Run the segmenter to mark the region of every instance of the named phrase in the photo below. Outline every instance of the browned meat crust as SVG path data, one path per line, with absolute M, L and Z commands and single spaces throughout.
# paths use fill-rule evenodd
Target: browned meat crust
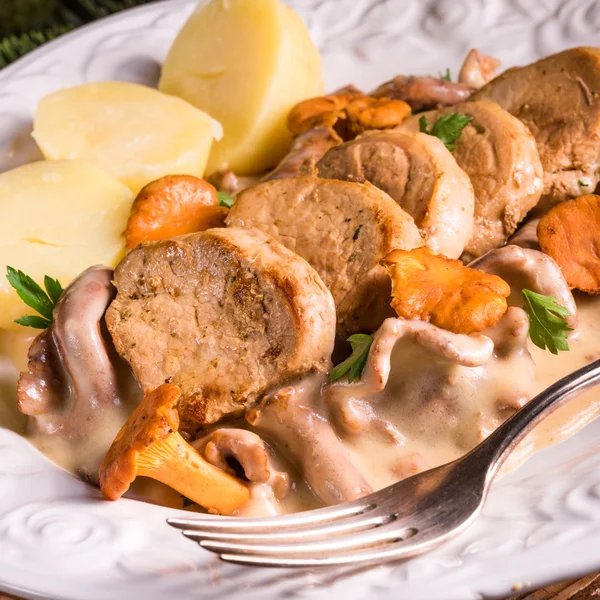
M 216 422 L 225 415 L 241 412 L 268 390 L 306 372 L 327 369 L 334 339 L 335 311 L 330 293 L 310 265 L 272 238 L 257 230 L 217 229 L 147 244 L 132 251 L 115 269 L 115 279 L 118 295 L 107 311 L 106 321 L 118 352 L 129 362 L 136 377 L 145 390 L 154 388 L 168 380 L 181 387 L 180 414 L 186 421 L 203 424 Z
M 592 192 L 600 180 L 600 49 L 581 47 L 564 51 L 523 67 L 509 69 L 477 92 L 471 99 L 494 101 L 522 121 L 529 129 L 536 140 L 544 172 L 544 189 L 542 201 L 545 208 L 569 198 Z
M 390 280 L 379 261 L 393 248 L 412 248 L 421 244 L 419 233 L 411 217 L 405 212 L 385 193 L 371 185 L 305 176 L 266 182 L 244 191 L 230 211 L 227 221 L 228 226 L 257 227 L 276 238 L 311 264 L 319 274 L 331 292 L 336 303 L 339 335 L 365 330 L 375 330 L 385 318 L 393 314 L 390 307 Z

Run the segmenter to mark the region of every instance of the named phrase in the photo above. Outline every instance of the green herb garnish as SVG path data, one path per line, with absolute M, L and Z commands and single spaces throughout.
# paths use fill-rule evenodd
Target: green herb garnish
M 219 206 L 223 206 L 229 208 L 231 208 L 235 203 L 235 198 L 224 192 L 220 191 L 218 193 L 218 202 Z
M 445 74 L 441 74 L 440 72 L 440 79 L 444 81 L 450 82 L 451 80 L 451 73 L 449 68 L 446 68 L 446 70 Z
M 560 351 L 570 351 L 567 339 L 567 332 L 573 329 L 567 324 L 566 317 L 572 316 L 570 311 L 560 305 L 555 297 L 542 295 L 527 289 L 522 291 L 524 299 L 524 308 L 528 315 L 530 323 L 529 330 L 529 335 L 533 343 L 543 350 L 547 348 L 551 353 L 556 354 Z
M 372 335 L 364 334 L 353 334 L 347 340 L 350 344 L 352 348 L 352 353 L 347 359 L 335 366 L 330 374 L 329 381 L 333 382 L 338 380 L 347 374 L 350 383 L 361 377 L 363 371 L 366 363 L 371 345 L 374 339 Z
M 457 113 L 453 113 L 439 117 L 429 130 L 429 124 L 425 115 L 421 116 L 419 120 L 419 131 L 439 138 L 445 145 L 448 150 L 452 151 L 456 148 L 455 143 L 460 137 L 464 128 L 472 121 L 472 117 Z
M 583 180 L 578 180 L 577 182 L 579 187 L 585 187 L 589 186 L 589 183 L 587 182 L 581 181 Z
M 45 291 L 32 279 L 21 271 L 8 266 L 6 276 L 9 283 L 16 291 L 18 295 L 25 304 L 35 310 L 42 316 L 31 315 L 27 315 L 15 320 L 15 322 L 23 326 L 31 327 L 41 329 L 46 329 L 52 324 L 53 316 L 53 311 L 63 291 L 62 287 L 58 280 L 45 276 L 44 281 Z

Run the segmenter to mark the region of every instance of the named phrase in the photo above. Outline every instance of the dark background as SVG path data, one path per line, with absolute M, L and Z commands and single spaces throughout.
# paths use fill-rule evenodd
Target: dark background
M 0 0 L 0 69 L 45 42 L 55 38 L 74 28 L 105 16 L 136 6 L 149 3 L 154 0 Z

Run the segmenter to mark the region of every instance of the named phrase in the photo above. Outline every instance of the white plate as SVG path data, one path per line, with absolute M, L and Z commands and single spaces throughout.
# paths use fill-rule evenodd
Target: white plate
M 165 600 L 254 598 L 264 600 L 287 597 L 399 600 L 462 600 L 493 597 L 600 569 L 600 424 L 599 420 L 563 444 L 538 454 L 519 470 L 495 485 L 483 514 L 473 527 L 447 546 L 400 566 L 386 566 L 360 573 L 251 570 L 223 564 L 166 525 L 164 518 L 177 512 L 125 499 L 117 503 L 102 502 L 99 493 L 48 462 L 18 435 L 0 428 L 0 589 L 33 598 L 87 600 L 126 599 Z M 323 55 L 328 88 L 352 82 L 368 89 L 396 73 L 444 71 L 448 65 L 455 74 L 467 49 L 473 46 L 500 57 L 507 67 L 571 46 L 597 43 L 600 13 L 596 0 L 294 0 L 290 3 L 303 15 Z M 194 6 L 192 0 L 171 0 L 128 11 L 76 31 L 36 51 L 0 73 L 0 171 L 39 157 L 29 135 L 35 104 L 44 95 L 63 86 L 104 79 L 123 79 L 153 84 L 157 80 L 159 66 L 174 35 Z M 0 405 L 0 419 L 11 411 Z

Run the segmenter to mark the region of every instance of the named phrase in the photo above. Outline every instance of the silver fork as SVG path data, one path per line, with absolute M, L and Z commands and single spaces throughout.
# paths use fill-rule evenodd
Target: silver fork
M 600 359 L 561 379 L 534 398 L 467 455 L 451 463 L 419 474 L 352 502 L 292 515 L 264 518 L 244 518 L 215 516 L 211 515 L 168 519 L 170 525 L 182 529 L 185 536 L 197 542 L 204 548 L 220 555 L 223 560 L 240 564 L 273 567 L 308 567 L 360 565 L 412 557 L 432 549 L 456 536 L 473 522 L 483 507 L 491 483 L 508 455 L 532 428 L 561 404 L 600 382 Z

